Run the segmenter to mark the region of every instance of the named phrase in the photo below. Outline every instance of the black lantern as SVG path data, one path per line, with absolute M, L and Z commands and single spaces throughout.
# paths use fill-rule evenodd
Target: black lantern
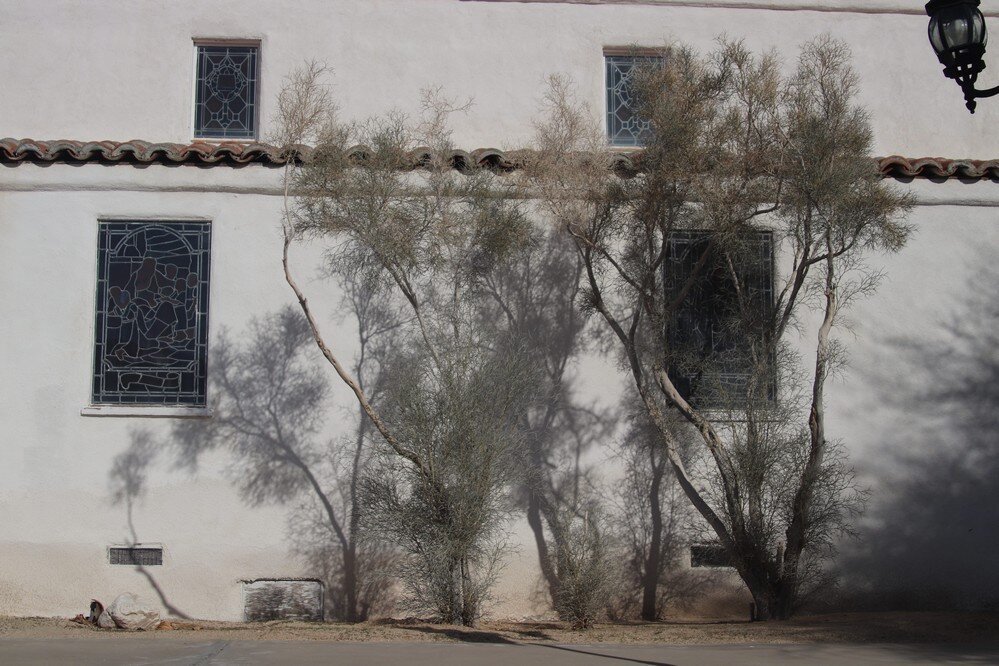
M 974 88 L 978 75 L 985 67 L 983 58 L 987 41 L 987 31 L 983 15 L 978 8 L 981 0 L 931 0 L 924 7 L 930 18 L 928 32 L 930 41 L 944 69 L 945 76 L 956 80 L 964 93 L 967 108 L 974 114 L 977 98 L 989 97 L 999 93 L 999 87 L 981 91 Z

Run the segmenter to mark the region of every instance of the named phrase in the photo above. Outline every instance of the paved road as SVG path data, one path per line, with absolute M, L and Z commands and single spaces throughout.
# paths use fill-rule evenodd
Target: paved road
M 796 664 L 999 664 L 999 644 L 989 646 L 877 645 L 794 645 L 652 646 L 476 644 L 378 643 L 345 643 L 294 641 L 233 641 L 201 642 L 179 639 L 114 638 L 105 639 L 0 639 L 0 665 L 35 664 L 130 664 L 175 664 L 187 666 L 210 666 L 257 664 L 334 664 L 367 665 L 400 663 L 409 666 L 454 666 L 466 664 L 544 666 L 594 665 L 709 666 Z
M 110 637 L 106 639 L 0 639 L 0 664 L 182 664 L 186 666 L 221 666 L 227 664 L 405 664 L 409 666 L 447 666 L 473 664 L 485 666 L 513 664 L 528 666 L 568 666 L 648 664 L 652 666 L 709 666 L 791 664 L 999 664 L 999 644 L 987 646 L 941 645 L 738 645 L 712 646 L 610 645 L 545 645 L 446 643 L 336 643 L 311 641 L 220 641 L 212 642 L 162 638 Z

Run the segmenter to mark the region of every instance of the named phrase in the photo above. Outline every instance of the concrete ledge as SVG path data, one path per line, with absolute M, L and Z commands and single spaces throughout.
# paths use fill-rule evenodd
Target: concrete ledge
M 81 416 L 126 417 L 175 418 L 210 418 L 214 411 L 208 407 L 159 406 L 151 405 L 96 405 L 82 408 L 80 412 Z

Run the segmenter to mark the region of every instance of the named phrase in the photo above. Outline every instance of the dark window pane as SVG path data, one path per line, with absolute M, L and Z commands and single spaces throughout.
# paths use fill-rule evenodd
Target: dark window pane
M 100 222 L 96 308 L 93 402 L 97 404 L 143 404 L 204 406 L 206 401 L 207 332 L 210 238 L 210 223 L 116 222 Z
M 727 242 L 724 253 L 711 245 L 711 234 L 701 231 L 674 232 L 668 240 L 668 259 L 664 267 L 664 283 L 667 303 L 679 302 L 666 321 L 667 364 L 670 378 L 683 397 L 697 407 L 706 408 L 738 407 L 745 404 L 750 379 L 755 369 L 767 366 L 763 338 L 772 309 L 773 254 L 772 235 L 768 232 L 745 233 L 735 242 Z M 765 361 L 754 365 L 753 351 Z M 767 399 L 773 399 L 773 387 L 769 385 Z
M 691 567 L 732 567 L 727 551 L 719 544 L 700 544 L 690 546 Z
M 249 46 L 198 46 L 198 52 L 195 121 L 195 136 L 205 138 L 253 138 L 255 134 L 255 124 L 258 48 Z
M 641 146 L 645 144 L 651 131 L 649 123 L 636 115 L 637 105 L 633 83 L 633 75 L 641 65 L 652 63 L 660 59 L 653 56 L 605 56 L 607 101 L 607 127 L 610 143 L 615 146 Z

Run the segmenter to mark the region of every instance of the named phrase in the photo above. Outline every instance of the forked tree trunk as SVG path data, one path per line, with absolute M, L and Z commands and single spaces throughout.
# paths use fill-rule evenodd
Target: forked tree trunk
M 555 604 L 560 590 L 559 579 L 552 561 L 547 542 L 542 521 L 541 500 L 537 492 L 531 488 L 528 496 L 527 519 L 533 533 L 538 553 L 539 565 L 549 593 L 550 598 Z

